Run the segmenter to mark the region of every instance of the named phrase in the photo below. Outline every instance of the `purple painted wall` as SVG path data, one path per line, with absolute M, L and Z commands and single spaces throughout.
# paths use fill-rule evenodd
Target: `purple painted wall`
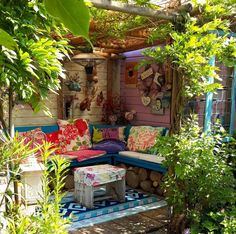
M 120 92 L 122 105 L 125 111 L 137 110 L 137 113 L 135 118 L 132 122 L 132 124 L 137 125 L 143 125 L 162 126 L 169 127 L 170 125 L 170 108 L 166 108 L 164 109 L 164 113 L 163 115 L 153 114 L 152 115 L 150 106 L 145 107 L 142 103 L 138 88 L 136 87 L 128 87 L 125 83 L 125 62 L 133 62 L 138 61 L 144 58 L 141 54 L 141 50 L 137 51 L 136 51 L 125 53 L 126 59 L 121 61 L 121 79 Z M 140 69 L 139 74 L 144 70 Z M 155 70 L 155 66 L 151 66 L 154 68 Z

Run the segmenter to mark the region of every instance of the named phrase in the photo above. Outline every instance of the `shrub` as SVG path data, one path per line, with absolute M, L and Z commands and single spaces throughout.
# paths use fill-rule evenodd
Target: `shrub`
M 198 125 L 196 117 L 192 117 L 185 122 L 181 129 L 179 134 L 168 137 L 159 137 L 155 146 L 158 150 L 160 154 L 166 158 L 164 164 L 168 168 L 168 172 L 165 176 L 163 185 L 166 192 L 166 199 L 169 205 L 174 209 L 171 218 L 170 233 L 182 233 L 186 227 L 192 227 L 192 233 L 199 233 L 206 228 L 201 220 L 205 217 L 222 210 L 225 206 L 230 207 L 235 205 L 235 179 L 233 175 L 232 164 L 229 163 L 229 158 L 233 151 L 233 148 L 229 152 L 227 144 L 223 142 L 223 135 L 221 131 L 210 134 L 202 133 L 202 129 Z M 225 224 L 229 220 L 226 215 Z

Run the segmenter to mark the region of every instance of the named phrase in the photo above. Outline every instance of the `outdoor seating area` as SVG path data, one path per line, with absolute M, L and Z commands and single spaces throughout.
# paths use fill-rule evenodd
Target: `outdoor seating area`
M 56 0 L 36 1 L 32 0 L 12 1 L 3 0 L 0 4 L 0 209 L 0 234 L 51 234 L 100 233 L 205 234 L 236 234 L 236 114 L 236 3 L 231 0 L 186 1 L 152 0 L 117 1 L 109 0 Z

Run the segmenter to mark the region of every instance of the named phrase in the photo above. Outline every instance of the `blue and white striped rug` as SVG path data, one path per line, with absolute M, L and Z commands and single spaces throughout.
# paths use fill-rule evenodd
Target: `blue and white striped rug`
M 137 191 L 130 189 L 126 189 L 126 198 L 125 202 L 121 203 L 116 201 L 112 199 L 97 201 L 94 204 L 94 208 L 90 209 L 83 206 L 78 203 L 74 202 L 73 193 L 69 194 L 63 198 L 62 203 L 62 207 L 60 212 L 63 217 L 68 218 L 73 222 L 69 230 L 72 230 L 87 226 L 94 225 L 92 224 L 99 223 L 109 221 L 117 218 L 129 215 L 156 208 L 165 206 L 166 202 L 153 195 L 153 196 Z

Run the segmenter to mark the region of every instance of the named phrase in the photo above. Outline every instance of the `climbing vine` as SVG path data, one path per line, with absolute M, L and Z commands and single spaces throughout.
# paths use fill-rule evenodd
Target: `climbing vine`
M 208 1 L 208 4 L 201 5 L 203 12 L 199 18 L 191 17 L 188 13 L 179 17 L 180 21 L 173 22 L 155 29 L 149 39 L 152 40 L 163 38 L 170 38 L 171 43 L 163 47 L 158 47 L 154 49 L 149 49 L 144 52 L 145 55 L 151 58 L 158 63 L 162 63 L 168 61 L 171 63 L 173 69 L 175 69 L 182 74 L 183 82 L 181 93 L 187 98 L 198 96 L 210 91 L 214 91 L 221 87 L 219 83 L 220 78 L 217 73 L 218 69 L 216 66 L 209 66 L 209 59 L 216 56 L 218 60 L 229 66 L 234 66 L 236 63 L 236 40 L 230 37 L 230 21 L 225 18 L 230 15 L 232 8 L 231 1 L 224 2 L 224 5 L 218 1 Z M 212 77 L 215 79 L 215 83 L 211 84 L 208 83 L 208 77 Z M 218 31 L 226 33 L 224 35 L 219 35 Z

